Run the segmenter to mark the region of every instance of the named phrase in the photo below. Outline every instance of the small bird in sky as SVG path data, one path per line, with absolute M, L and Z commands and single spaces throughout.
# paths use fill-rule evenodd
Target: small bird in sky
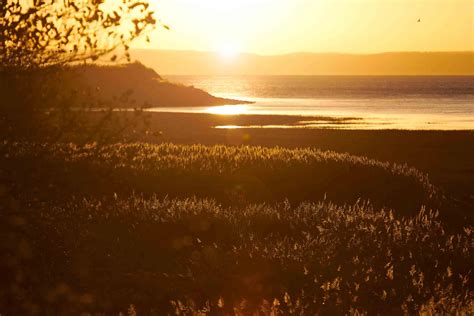
M 418 19 L 417 23 L 418 21 L 418 23 L 421 22 L 421 19 Z

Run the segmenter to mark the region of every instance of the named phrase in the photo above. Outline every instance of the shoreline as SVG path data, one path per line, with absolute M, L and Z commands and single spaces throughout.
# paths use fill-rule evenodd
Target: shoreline
M 270 114 L 256 113 L 232 113 L 228 114 L 224 113 L 220 113 L 220 107 L 225 109 L 221 112 L 225 112 L 227 106 L 219 106 L 203 108 L 201 111 L 185 111 L 177 111 L 172 108 L 151 108 L 143 109 L 143 111 L 149 113 L 177 115 L 185 114 L 196 115 L 213 115 L 226 117 L 231 117 L 232 119 L 215 120 L 211 119 L 211 121 L 221 122 L 234 121 L 242 124 L 215 124 L 212 128 L 223 129 L 315 129 L 328 129 L 354 131 L 360 130 L 371 131 L 431 131 L 436 132 L 443 131 L 447 132 L 458 131 L 474 131 L 474 124 L 472 128 L 437 128 L 411 128 L 407 127 L 401 128 L 399 123 L 389 121 L 388 117 L 386 121 L 376 121 L 382 118 L 357 116 L 315 115 Z M 429 121 L 424 125 L 438 125 L 441 123 L 433 123 Z M 231 111 L 232 105 L 228 104 Z
M 263 115 L 220 115 L 200 113 L 143 112 L 141 118 L 148 122 L 145 127 L 138 119 L 136 129 L 146 129 L 148 133 L 131 135 L 129 130 L 124 130 L 123 135 L 132 141 L 155 143 L 171 142 L 179 144 L 230 145 L 246 145 L 270 147 L 278 146 L 291 148 L 308 147 L 315 147 L 325 150 L 332 150 L 387 161 L 406 163 L 429 173 L 440 170 L 449 171 L 462 168 L 463 172 L 456 172 L 460 177 L 469 178 L 474 187 L 474 160 L 469 158 L 474 156 L 474 130 L 394 130 L 334 129 L 322 128 L 318 129 L 300 128 L 281 129 L 277 128 L 270 128 L 218 129 L 213 126 L 226 125 L 243 125 L 296 124 L 302 118 L 293 116 Z M 137 119 L 134 112 L 115 112 L 117 116 L 122 118 Z M 326 117 L 312 117 L 316 119 L 329 119 Z M 99 113 L 93 113 L 99 119 Z
M 450 212 L 453 217 L 462 216 L 471 224 L 474 214 L 465 210 L 474 210 L 474 153 L 474 131 L 394 130 L 361 130 L 296 128 L 282 129 L 263 128 L 223 129 L 212 128 L 212 124 L 221 124 L 234 125 L 258 121 L 288 123 L 297 121 L 299 117 L 283 116 L 231 116 L 207 114 L 155 113 L 150 116 L 150 127 L 155 131 L 159 131 L 159 136 L 148 136 L 136 140 L 152 143 L 163 143 L 243 146 L 254 146 L 296 148 L 309 147 L 367 157 L 376 160 L 405 164 L 428 174 L 433 184 L 441 188 L 454 206 Z

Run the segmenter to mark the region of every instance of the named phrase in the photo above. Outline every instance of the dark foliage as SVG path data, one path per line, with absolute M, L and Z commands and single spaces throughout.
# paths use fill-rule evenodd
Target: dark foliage
M 30 69 L 40 67 L 65 64 L 80 61 L 95 60 L 102 56 L 106 55 L 118 48 L 128 49 L 129 42 L 150 30 L 157 23 L 148 3 L 134 0 L 114 1 L 70 1 L 36 0 L 32 2 L 17 0 L 11 0 L 1 5 L 0 18 L 0 32 L 2 39 L 0 50 L 0 71 L 9 70 Z

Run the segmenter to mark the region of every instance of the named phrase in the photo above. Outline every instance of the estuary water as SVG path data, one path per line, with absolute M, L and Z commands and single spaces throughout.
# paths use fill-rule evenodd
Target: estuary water
M 474 77 L 458 77 L 408 76 L 392 77 L 328 76 L 166 76 L 167 80 L 197 87 L 216 96 L 255 102 L 251 104 L 230 106 L 178 108 L 157 108 L 152 110 L 161 111 L 208 113 L 226 115 L 240 115 L 245 114 L 302 116 L 301 124 L 289 126 L 254 126 L 252 127 L 291 128 L 332 128 L 355 129 L 399 129 L 422 130 L 474 130 Z M 345 124 L 332 124 L 323 120 L 319 121 L 304 118 L 304 117 L 316 117 L 354 118 Z M 245 128 L 245 126 L 232 126 L 232 128 Z M 219 129 L 227 126 L 218 126 Z

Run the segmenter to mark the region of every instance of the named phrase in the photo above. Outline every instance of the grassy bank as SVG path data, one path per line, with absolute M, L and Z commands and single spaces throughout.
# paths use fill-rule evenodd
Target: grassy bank
M 443 214 L 443 196 L 424 173 L 404 165 L 378 161 L 364 157 L 306 148 L 300 149 L 131 143 L 103 145 L 92 144 L 80 146 L 68 143 L 4 142 L 0 146 L 1 177 L 0 196 L 2 211 L 0 215 L 0 273 L 4 285 L 0 289 L 0 310 L 7 315 L 28 314 L 50 314 L 67 315 L 85 312 L 113 315 L 129 310 L 139 315 L 252 314 L 343 314 L 359 312 L 389 314 L 414 313 L 422 311 L 441 313 L 468 312 L 472 310 L 474 297 L 471 264 L 473 259 L 472 225 L 459 219 L 455 230 L 442 221 L 436 212 L 422 205 L 438 206 Z
M 26 188 L 48 187 L 46 199 L 61 199 L 65 194 L 91 196 L 114 193 L 125 196 L 137 191 L 139 194 L 178 197 L 196 196 L 215 199 L 226 204 L 245 204 L 251 202 L 277 202 L 287 199 L 293 204 L 308 201 L 317 201 L 324 198 L 341 204 L 346 203 L 352 204 L 359 199 L 369 200 L 377 207 L 392 207 L 401 215 L 415 214 L 424 205 L 438 207 L 441 200 L 437 190 L 429 181 L 427 175 L 405 165 L 394 164 L 352 155 L 312 149 L 296 149 L 249 147 L 205 146 L 198 145 L 188 146 L 168 144 L 158 145 L 136 144 L 117 144 L 104 146 L 90 145 L 80 146 L 69 144 L 7 143 L 0 148 L 8 158 L 4 159 L 4 163 L 8 168 L 7 175 L 20 182 L 14 186 L 19 194 Z
M 463 217 L 472 222 L 472 215 L 461 210 L 474 209 L 474 162 L 471 158 L 474 154 L 474 131 L 417 131 L 383 130 L 379 131 L 363 130 L 297 129 L 245 129 L 225 130 L 212 128 L 218 125 L 292 125 L 304 119 L 300 117 L 255 115 L 239 115 L 235 116 L 186 113 L 150 113 L 146 114 L 148 125 L 140 124 L 117 134 L 123 142 L 171 143 L 189 145 L 197 144 L 214 145 L 240 145 L 294 148 L 308 147 L 362 156 L 381 161 L 388 161 L 400 164 L 408 164 L 429 175 L 431 181 L 453 199 L 450 204 L 457 209 L 455 217 Z M 133 119 L 133 113 L 115 113 L 116 117 Z M 72 137 L 67 139 L 74 142 L 83 141 Z M 91 116 L 90 121 L 99 120 L 100 114 L 97 118 Z M 306 119 L 328 119 L 315 117 Z M 140 125 L 145 132 L 140 133 Z
M 113 195 L 99 199 L 71 199 L 66 203 L 52 207 L 44 205 L 31 206 L 20 212 L 2 213 L 2 252 L 7 261 L 2 261 L 3 282 L 10 285 L 2 288 L 1 303 L 5 312 L 20 313 L 37 309 L 61 315 L 100 311 L 112 315 L 125 310 L 132 304 L 139 315 L 195 314 L 200 310 L 208 314 L 231 314 L 236 311 L 244 315 L 258 311 L 263 315 L 272 312 L 283 315 L 304 312 L 308 314 L 341 314 L 359 312 L 390 314 L 414 313 L 422 310 L 440 313 L 466 312 L 473 307 L 473 285 L 470 272 L 473 259 L 472 226 L 454 235 L 447 234 L 435 213 L 424 211 L 408 219 L 397 220 L 392 212 L 377 210 L 364 202 L 340 207 L 328 202 L 304 203 L 294 208 L 288 203 L 274 205 L 256 204 L 243 207 L 225 207 L 211 200 L 191 199 L 176 200 L 138 197 L 121 198 Z

